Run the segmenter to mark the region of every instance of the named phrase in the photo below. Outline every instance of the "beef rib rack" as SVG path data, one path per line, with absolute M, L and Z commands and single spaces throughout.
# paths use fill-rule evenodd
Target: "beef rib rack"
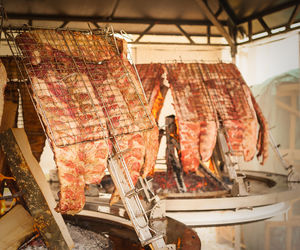
M 264 163 L 268 155 L 268 138 L 267 123 L 249 88 L 243 79 L 235 64 L 217 63 L 169 63 L 164 65 L 174 101 L 175 110 L 178 120 L 179 135 L 181 150 L 181 160 L 183 167 L 186 172 L 196 172 L 200 161 L 209 161 L 216 143 L 217 134 L 218 130 L 222 130 L 225 135 L 230 154 L 234 156 L 243 156 L 245 161 L 251 161 L 258 150 L 257 156 L 262 156 L 261 164 Z M 259 126 L 259 132 L 257 132 Z
M 84 32 L 65 30 L 39 29 L 34 28 L 29 30 L 16 30 L 17 34 L 5 32 L 7 36 L 14 37 L 15 44 L 10 43 L 13 54 L 22 56 L 22 60 L 31 83 L 32 93 L 35 106 L 41 118 L 46 133 L 54 153 L 61 185 L 60 198 L 57 210 L 63 213 L 77 213 L 84 207 L 84 188 L 86 184 L 99 183 L 104 175 L 104 171 L 107 166 L 107 160 L 110 155 L 118 154 L 122 151 L 127 151 L 123 158 L 135 183 L 142 169 L 149 168 L 149 161 L 153 163 L 151 149 L 148 154 L 145 150 L 147 141 L 141 140 L 149 134 L 156 134 L 157 129 L 154 121 L 149 112 L 146 100 L 139 81 L 129 62 L 124 56 L 124 42 L 116 41 L 114 37 L 102 35 L 91 32 Z M 128 143 L 135 145 L 140 145 L 140 155 L 137 159 L 137 151 L 135 147 L 128 147 Z M 119 54 L 117 46 L 121 46 L 121 54 Z M 127 146 L 124 149 L 124 142 Z
M 107 165 L 129 217 L 143 246 L 150 243 L 154 249 L 161 249 L 166 247 L 162 235 L 150 228 L 149 219 L 144 209 L 134 186 L 140 175 L 146 176 L 154 166 L 156 154 L 158 147 L 158 130 L 154 119 L 151 115 L 149 107 L 140 82 L 132 66 L 126 57 L 126 46 L 125 41 L 114 37 L 114 33 L 99 29 L 94 31 L 73 31 L 66 29 L 57 30 L 49 29 L 26 28 L 11 28 L 6 30 L 5 34 L 13 55 L 21 58 L 32 87 L 32 95 L 36 109 L 41 118 L 43 127 L 50 142 L 58 169 L 59 180 L 61 185 L 58 204 L 56 210 L 62 213 L 75 214 L 83 209 L 85 202 L 84 189 L 86 184 L 99 183 L 104 175 L 104 171 Z M 155 202 L 160 199 L 155 196 Z M 151 150 L 145 150 L 151 146 Z

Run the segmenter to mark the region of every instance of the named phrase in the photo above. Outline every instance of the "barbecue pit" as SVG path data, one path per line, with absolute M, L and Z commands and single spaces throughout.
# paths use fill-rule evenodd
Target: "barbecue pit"
M 175 188 L 178 192 L 169 193 L 169 192 L 162 193 L 158 192 L 163 202 L 158 202 L 159 198 L 152 193 L 152 189 L 155 185 L 155 174 L 154 177 L 153 186 L 147 181 L 140 180 L 141 189 L 144 193 L 144 200 L 149 199 L 148 202 L 156 201 L 151 204 L 152 216 L 156 214 L 160 215 L 167 211 L 167 215 L 172 216 L 172 212 L 185 210 L 182 205 L 192 202 L 195 206 L 190 206 L 188 210 L 199 210 L 208 209 L 216 210 L 215 197 L 219 197 L 217 201 L 226 204 L 229 202 L 232 205 L 225 205 L 220 209 L 228 209 L 248 207 L 265 206 L 271 206 L 279 200 L 284 201 L 289 198 L 296 197 L 294 190 L 290 190 L 288 186 L 281 185 L 284 181 L 285 177 L 267 173 L 261 177 L 261 173 L 248 173 L 235 171 L 231 166 L 227 166 L 228 175 L 228 179 L 234 179 L 234 183 L 227 182 L 221 179 L 219 171 L 220 165 L 216 164 L 216 158 L 210 166 L 202 166 L 204 175 L 206 179 L 202 180 L 203 185 L 198 186 L 196 191 L 189 194 L 187 187 L 184 183 L 184 177 L 182 172 L 178 167 L 176 173 L 176 164 L 169 163 L 173 169 L 168 168 L 166 181 L 169 177 L 174 177 Z M 138 225 L 141 221 L 136 218 L 136 211 L 140 211 L 144 212 L 136 195 L 133 186 L 129 181 L 130 188 L 125 190 L 121 195 L 123 202 L 128 198 L 135 196 L 133 200 L 127 203 L 125 201 L 125 208 L 121 205 L 109 207 L 106 194 L 100 194 L 100 201 L 87 200 L 86 209 L 97 211 L 105 217 L 114 213 L 115 209 L 119 215 L 115 220 L 120 222 L 124 216 L 132 220 L 136 220 L 135 229 L 143 245 L 144 244 L 150 243 L 143 238 L 144 234 L 149 236 L 148 232 L 141 232 L 142 227 Z M 127 182 L 130 177 L 125 168 L 125 178 L 123 171 L 119 169 L 117 162 L 111 156 L 110 171 L 112 173 L 112 178 L 119 190 L 123 190 L 122 182 Z M 54 136 L 48 139 L 53 142 L 56 146 L 64 146 L 85 142 L 81 141 L 70 142 L 67 138 L 65 142 L 57 142 Z M 15 36 L 12 32 L 16 30 L 14 28 L 6 33 L 8 40 L 14 40 Z M 219 153 L 224 153 L 221 138 L 216 149 Z M 203 189 L 209 182 L 211 186 L 209 192 L 203 193 Z M 263 186 L 262 194 L 256 192 L 257 188 Z M 199 176 L 193 176 L 192 180 L 196 179 L 196 183 L 199 184 Z M 50 126 L 50 134 L 54 134 L 56 129 Z M 128 134 L 144 130 L 140 128 L 138 130 L 126 132 Z M 273 214 L 269 214 L 259 217 L 261 219 L 267 218 Z M 151 129 L 152 122 L 149 118 L 149 126 L 145 130 Z M 281 191 L 279 197 L 273 194 L 279 190 Z M 286 211 L 287 207 L 281 207 L 278 211 Z M 154 238 L 153 242 L 160 241 L 161 237 Z M 139 92 L 137 95 L 143 105 L 142 98 Z M 117 149 L 116 155 L 124 153 Z M 218 224 L 218 222 L 205 222 L 208 224 Z M 20 56 L 15 49 L 15 58 Z M 144 106 L 145 117 L 149 116 Z M 115 133 L 114 136 L 121 136 L 122 134 Z M 289 192 L 289 196 L 284 196 L 285 192 Z M 213 198 L 208 200 L 202 197 L 209 197 Z M 80 217 L 80 220 L 85 221 L 86 219 Z M 158 187 L 154 190 L 159 191 L 159 182 Z M 225 196 L 238 196 L 233 198 Z M 207 205 L 201 205 L 204 201 Z M 171 133 L 166 132 L 169 137 Z M 223 159 L 225 157 L 215 156 Z M 176 154 L 173 154 L 173 161 Z M 247 196 L 247 203 L 246 198 L 240 196 Z M 241 221 L 233 220 L 236 223 Z M 282 189 L 277 189 L 279 185 Z M 156 235 L 151 232 L 151 236 Z M 14 43 L 11 48 L 14 49 Z M 23 32 L 28 28 L 24 28 Z M 267 200 L 264 202 L 259 200 Z M 153 216 L 152 219 L 157 219 Z M 163 243 L 159 242 L 158 245 Z M 147 221 L 146 215 L 145 220 Z

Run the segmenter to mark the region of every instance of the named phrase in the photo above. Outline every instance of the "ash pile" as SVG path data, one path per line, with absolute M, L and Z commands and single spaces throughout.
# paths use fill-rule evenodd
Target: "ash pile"
M 90 230 L 81 228 L 81 227 L 73 225 L 69 223 L 67 223 L 67 227 L 74 242 L 74 246 L 73 250 L 108 250 L 113 249 L 113 245 L 111 241 L 110 241 L 106 235 L 100 233 L 96 233 Z M 41 237 L 39 237 L 26 243 L 21 247 L 18 249 L 23 250 L 47 250 L 47 248 L 43 241 Z

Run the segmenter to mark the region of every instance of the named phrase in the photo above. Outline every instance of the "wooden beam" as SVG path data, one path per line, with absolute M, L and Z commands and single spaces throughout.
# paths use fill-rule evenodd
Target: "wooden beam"
M 219 2 L 219 7 L 215 14 L 214 14 L 216 18 L 222 13 L 223 9 L 223 8 Z
M 258 18 L 258 20 L 263 27 L 265 31 L 267 31 L 268 34 L 271 35 L 271 31 L 267 24 L 265 22 L 262 17 L 260 18 Z
M 64 28 L 69 22 L 70 21 L 65 21 L 58 27 L 60 28 Z
M 189 40 L 191 44 L 195 44 L 195 42 L 191 39 L 190 35 L 186 33 L 184 29 L 179 25 L 176 25 L 177 27 L 184 36 Z
M 108 19 L 112 19 L 113 18 L 118 7 L 120 2 L 120 0 L 116 0 L 116 2 L 111 13 L 111 14 Z
M 248 35 L 249 41 L 252 41 L 252 21 L 248 21 Z
M 154 23 L 153 23 L 149 25 L 139 36 L 135 41 L 135 42 L 139 42 L 142 37 L 154 26 Z
M 100 29 L 100 27 L 97 22 L 92 22 L 94 26 L 98 29 Z
M 153 24 L 151 23 L 160 24 L 168 24 L 175 25 L 173 24 L 188 25 L 204 25 L 211 24 L 211 22 L 206 20 L 176 19 L 165 19 L 143 18 L 129 18 L 115 17 L 111 19 L 107 18 L 107 16 L 89 16 L 67 15 L 69 16 L 63 15 L 57 15 L 35 14 L 7 13 L 8 19 L 11 20 L 27 20 L 29 19 L 34 20 L 57 21 L 81 22 L 87 22 L 110 23 L 115 23 L 138 24 Z M 219 21 L 222 25 L 226 25 L 226 21 Z
M 276 12 L 281 11 L 288 8 L 295 6 L 298 4 L 299 4 L 299 0 L 294 0 L 292 1 L 287 1 L 281 4 L 277 5 L 276 4 L 273 8 L 269 8 L 261 12 L 250 15 L 249 16 L 242 19 L 236 24 L 239 25 L 243 23 L 248 22 L 248 21 L 257 19 Z
M 291 113 L 295 115 L 299 118 L 300 118 L 300 112 L 292 107 L 291 107 L 288 105 L 278 100 L 276 100 L 276 104 L 280 107 Z
M 210 44 L 211 42 L 211 27 L 209 24 L 207 27 L 207 43 Z
M 295 96 L 299 96 L 299 93 L 297 92 L 291 92 L 288 91 L 284 92 L 280 92 L 276 93 L 276 96 L 281 97 L 285 96 L 288 97 Z
M 232 9 L 228 3 L 228 1 L 226 0 L 219 0 L 219 2 L 223 9 L 224 9 L 230 20 L 234 25 L 235 27 L 236 25 L 239 21 L 239 20 Z
M 296 93 L 296 94 L 300 92 L 300 82 L 298 83 L 286 83 L 282 82 L 277 88 L 277 94 L 283 92 L 288 92 L 288 90 L 291 94 Z
M 7 214 L 0 218 L 0 249 L 18 249 L 23 242 L 34 233 L 34 220 L 24 208 L 20 205 L 17 205 L 11 209 Z
M 300 4 L 297 4 L 294 9 L 292 13 L 286 26 L 287 29 L 290 29 L 290 26 L 294 21 L 300 10 Z
M 216 26 L 219 31 L 226 40 L 231 48 L 231 53 L 233 57 L 235 56 L 236 52 L 236 45 L 233 38 L 230 36 L 222 25 L 213 14 L 203 0 L 195 0 L 201 9 L 201 10 L 206 17 Z
M 12 173 L 20 190 L 24 192 L 23 196 L 30 213 L 34 220 L 46 244 L 49 249 L 71 249 L 74 245 L 67 228 L 61 215 L 54 210 L 56 204 L 49 185 L 38 163 L 32 154 L 28 140 L 24 130 L 15 128 L 6 131 L 0 134 L 0 138 L 1 146 L 6 155 Z
M 176 37 L 177 35 L 177 37 L 181 36 L 181 34 L 173 32 L 174 33 L 162 32 L 154 32 L 150 30 L 150 31 L 147 32 L 147 35 L 164 36 L 171 36 L 169 35 Z M 196 32 L 191 33 L 188 33 L 189 37 L 194 36 L 202 37 L 207 36 L 207 32 L 204 31 L 200 33 L 194 33 Z M 220 34 L 211 34 L 211 37 L 224 37 Z M 131 35 L 135 35 L 139 36 L 141 34 L 139 33 L 131 33 Z M 211 24 L 207 25 L 206 24 L 206 28 L 208 26 L 211 26 Z M 144 32 L 143 30 L 142 34 Z

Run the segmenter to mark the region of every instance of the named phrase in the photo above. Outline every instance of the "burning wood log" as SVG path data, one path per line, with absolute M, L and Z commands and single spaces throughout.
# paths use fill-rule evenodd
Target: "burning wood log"
M 168 171 L 172 171 L 176 182 L 177 187 L 179 192 L 186 192 L 186 187 L 183 178 L 183 173 L 181 164 L 178 158 L 178 153 L 180 150 L 180 146 L 176 137 L 178 137 L 177 133 L 176 132 L 177 129 L 175 121 L 175 117 L 176 116 L 173 115 L 166 117 L 166 137 L 167 141 L 166 156 Z M 175 149 L 177 153 L 177 157 L 175 151 Z
M 5 91 L 4 102 L 3 114 L 0 129 L 0 131 L 4 131 L 8 129 L 16 126 L 16 122 L 18 106 L 18 92 L 17 88 L 13 85 L 7 84 Z M 4 152 L 0 149 L 0 196 L 3 195 L 4 187 L 8 187 L 13 197 L 19 191 L 15 183 L 14 179 L 11 175 Z M 3 212 L 2 214 L 8 211 L 13 204 L 13 201 L 8 208 L 7 208 L 4 200 L 0 201 L 0 208 Z M 24 204 L 23 200 L 19 196 L 19 201 Z
M 73 246 L 73 242 L 71 238 L 61 215 L 55 212 L 54 209 L 56 203 L 49 186 L 41 169 L 36 160 L 32 154 L 24 129 L 11 129 L 0 134 L 0 140 L 2 148 L 6 155 L 12 173 L 16 180 L 18 186 L 24 193 L 23 197 L 36 225 L 44 240 L 48 248 L 53 249 L 71 249 Z

